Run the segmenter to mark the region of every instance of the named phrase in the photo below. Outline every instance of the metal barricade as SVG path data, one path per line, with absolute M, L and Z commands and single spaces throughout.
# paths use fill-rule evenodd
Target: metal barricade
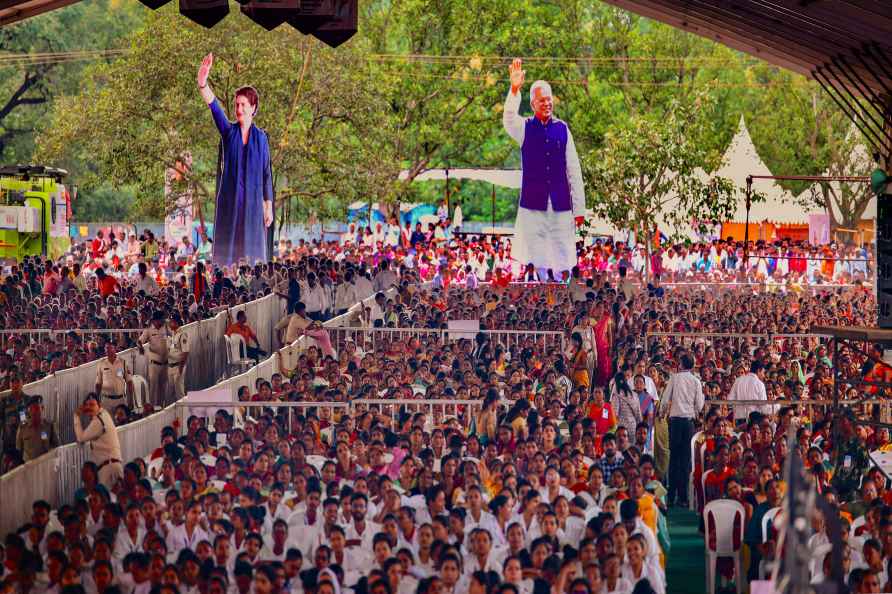
M 401 411 L 409 414 L 424 413 L 427 417 L 427 426 L 441 423 L 448 417 L 455 417 L 467 428 L 476 414 L 482 411 L 483 400 L 427 399 L 356 399 L 349 402 L 354 416 L 367 412 L 375 412 L 391 419 L 395 423 L 399 421 Z
M 95 391 L 98 359 L 77 367 L 61 370 L 42 379 L 22 386 L 27 395 L 42 395 L 47 419 L 53 422 L 61 443 L 71 443 L 74 439 L 72 415 L 87 393 Z M 190 351 L 185 380 L 186 390 L 202 389 L 210 386 L 224 375 L 226 362 L 224 333 L 226 329 L 227 313 L 223 310 L 213 318 L 191 323 L 182 327 L 181 331 L 189 333 L 190 340 Z M 249 321 L 262 346 L 272 351 L 277 345 L 274 328 L 284 309 L 281 297 L 270 295 L 229 310 L 232 319 L 237 311 L 244 309 L 249 317 Z M 132 372 L 147 377 L 145 356 L 138 353 L 137 349 L 127 349 L 118 353 Z M 133 333 L 142 331 L 126 329 L 114 332 Z M 0 395 L 0 402 L 6 396 L 7 392 Z
M 813 399 L 791 400 L 786 399 L 768 400 L 741 400 L 711 399 L 706 401 L 706 408 L 717 408 L 722 416 L 727 416 L 731 411 L 735 413 L 735 418 L 744 419 L 751 412 L 755 411 L 770 415 L 776 414 L 782 407 L 792 407 L 797 416 L 807 418 L 813 422 L 817 415 L 827 415 L 835 405 L 834 399 Z M 839 399 L 839 406 L 852 410 L 858 418 L 877 418 L 881 421 L 885 418 L 889 418 L 892 411 L 892 400 L 881 398 L 869 398 L 865 399 Z M 742 416 L 737 412 L 741 409 L 745 409 Z
M 478 333 L 487 336 L 491 342 L 515 352 L 527 347 L 537 349 L 544 353 L 551 349 L 564 350 L 566 335 L 559 331 L 516 330 L 488 330 L 472 331 L 456 329 L 392 328 L 357 327 L 337 327 L 328 329 L 332 344 L 338 350 L 344 348 L 349 341 L 366 350 L 379 348 L 382 344 L 396 342 L 405 343 L 412 338 L 435 344 L 445 344 L 451 341 L 464 339 L 473 340 Z
M 720 342 L 729 343 L 739 350 L 744 346 L 758 346 L 761 341 L 805 341 L 810 351 L 823 341 L 827 342 L 831 339 L 828 335 L 809 333 L 805 334 L 787 333 L 719 333 L 697 332 L 647 332 L 644 338 L 644 344 L 645 350 L 649 351 L 651 344 L 655 341 L 670 346 L 684 346 L 691 345 L 700 340 L 707 341 L 711 343 Z
M 177 408 L 177 413 L 183 427 L 188 416 L 194 415 L 200 418 L 212 418 L 216 411 L 223 409 L 232 414 L 235 420 L 234 427 L 240 427 L 246 422 L 257 418 L 268 410 L 277 411 L 281 409 L 287 410 L 286 427 L 289 434 L 293 434 L 295 415 L 304 411 L 313 411 L 320 420 L 339 421 L 338 414 L 352 413 L 351 403 L 326 401 L 314 402 L 291 402 L 271 401 L 249 402 L 228 401 L 224 400 L 207 402 L 182 400 L 172 405 Z

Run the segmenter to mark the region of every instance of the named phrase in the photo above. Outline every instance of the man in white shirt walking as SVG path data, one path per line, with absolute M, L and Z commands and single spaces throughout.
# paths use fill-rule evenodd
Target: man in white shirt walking
M 750 372 L 739 377 L 735 381 L 727 397 L 728 401 L 741 401 L 756 400 L 767 401 L 767 394 L 764 382 L 765 371 L 762 362 L 754 359 L 750 367 Z M 751 412 L 769 413 L 769 407 L 756 405 L 734 407 L 734 416 L 737 421 L 746 422 Z
M 694 431 L 694 420 L 704 407 L 705 401 L 700 379 L 693 373 L 694 359 L 690 353 L 684 353 L 681 357 L 681 372 L 672 375 L 663 392 L 659 410 L 661 415 L 669 417 L 669 429 L 670 447 L 668 500 L 671 506 L 676 502 L 682 507 L 687 507 L 688 492 L 687 487 L 691 471 L 691 442 Z

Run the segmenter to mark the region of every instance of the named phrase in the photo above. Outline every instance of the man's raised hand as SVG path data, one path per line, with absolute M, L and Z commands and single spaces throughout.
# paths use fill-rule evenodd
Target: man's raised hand
M 209 53 L 203 60 L 199 69 L 197 78 L 197 82 L 199 87 L 206 87 L 207 81 L 211 68 L 213 64 L 213 54 Z
M 509 68 L 511 91 L 512 94 L 516 94 L 523 86 L 525 78 L 525 72 L 522 68 L 522 60 L 519 58 L 515 58 Z

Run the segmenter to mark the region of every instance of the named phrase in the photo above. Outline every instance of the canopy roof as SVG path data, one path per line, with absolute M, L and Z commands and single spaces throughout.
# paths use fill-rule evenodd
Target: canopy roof
M 860 95 L 869 89 L 879 94 L 892 87 L 892 68 L 888 68 L 892 53 L 892 4 L 887 0 L 604 0 L 618 7 L 713 40 L 778 66 L 812 77 L 816 71 L 829 68 L 828 76 L 838 71 L 840 82 L 856 91 L 860 85 L 854 79 L 861 78 L 865 89 L 858 90 Z M 844 70 L 849 70 L 853 81 L 845 81 Z M 884 71 L 879 65 L 884 59 L 887 65 Z
M 864 134 L 871 148 L 892 160 L 892 134 L 888 130 L 892 115 L 892 3 L 888 0 L 603 0 L 618 7 L 715 41 L 773 64 L 816 80 Z

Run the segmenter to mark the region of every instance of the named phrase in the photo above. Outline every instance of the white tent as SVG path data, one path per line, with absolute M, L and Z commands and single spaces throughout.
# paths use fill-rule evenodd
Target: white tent
M 821 209 L 803 207 L 790 192 L 785 190 L 773 180 L 765 180 L 755 179 L 753 183 L 753 191 L 765 195 L 766 201 L 753 203 L 750 210 L 749 220 L 752 224 L 766 222 L 792 224 L 807 224 L 809 214 L 822 212 Z M 759 156 L 746 127 L 743 116 L 741 116 L 738 130 L 725 152 L 722 163 L 714 175 L 728 178 L 739 188 L 745 188 L 747 175 L 773 175 Z M 733 222 L 743 223 L 746 219 L 746 202 L 741 198 L 738 202 Z

